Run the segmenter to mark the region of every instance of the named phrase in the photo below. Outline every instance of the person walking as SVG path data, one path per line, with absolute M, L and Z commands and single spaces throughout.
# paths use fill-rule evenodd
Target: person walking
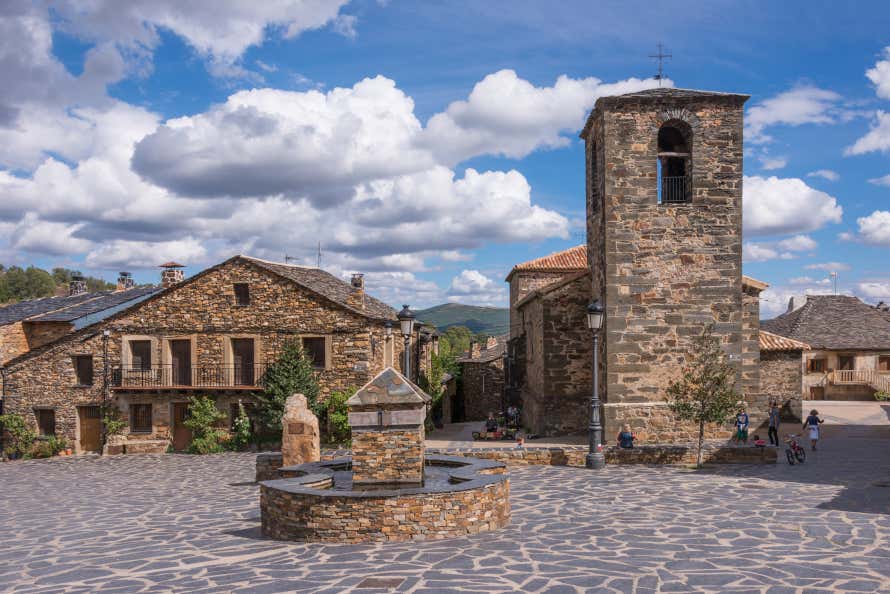
M 817 448 L 817 443 L 820 437 L 820 425 L 825 421 L 821 419 L 817 410 L 813 408 L 803 425 L 803 429 L 807 430 L 809 434 L 809 438 L 811 442 L 811 448 L 814 452 Z
M 779 446 L 778 430 L 781 422 L 780 417 L 780 410 L 778 405 L 776 402 L 772 402 L 770 406 L 768 421 L 768 437 L 771 446 Z

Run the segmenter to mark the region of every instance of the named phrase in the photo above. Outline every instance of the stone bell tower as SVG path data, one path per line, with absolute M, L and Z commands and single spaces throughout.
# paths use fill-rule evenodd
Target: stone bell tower
M 743 342 L 742 220 L 743 107 L 748 95 L 661 88 L 599 99 L 581 135 L 586 144 L 588 262 L 592 272 L 592 297 L 601 299 L 606 309 L 600 361 L 601 395 L 604 401 L 606 439 L 610 439 L 627 422 L 644 442 L 682 441 L 691 436 L 690 429 L 677 425 L 664 403 L 666 386 L 679 375 L 695 337 L 711 322 L 731 361 L 742 371 Z

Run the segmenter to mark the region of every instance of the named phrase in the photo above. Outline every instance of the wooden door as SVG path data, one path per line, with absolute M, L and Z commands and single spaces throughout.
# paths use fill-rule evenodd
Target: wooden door
M 821 386 L 812 386 L 810 389 L 810 400 L 825 400 L 825 388 Z
M 241 386 L 254 386 L 254 340 L 250 338 L 234 338 L 232 342 L 235 384 Z
M 192 437 L 192 433 L 190 429 L 184 425 L 184 421 L 188 419 L 188 402 L 177 402 L 173 403 L 172 420 L 172 431 L 173 449 L 179 451 L 184 451 L 189 447 Z
M 101 451 L 101 434 L 102 430 L 101 419 L 101 411 L 99 406 L 83 406 L 78 408 L 80 428 L 80 437 L 79 444 L 81 452 L 96 452 Z
M 171 340 L 170 347 L 173 381 L 173 385 L 187 386 L 192 385 L 191 350 L 191 341 L 187 339 L 183 340 Z

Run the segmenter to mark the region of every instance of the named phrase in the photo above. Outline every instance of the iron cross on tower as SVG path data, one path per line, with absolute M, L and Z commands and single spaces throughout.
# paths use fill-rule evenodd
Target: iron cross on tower
M 663 63 L 665 59 L 672 59 L 672 54 L 668 53 L 664 53 L 663 45 L 660 41 L 657 45 L 658 53 L 653 55 L 649 55 L 650 58 L 654 58 L 658 60 L 658 72 L 654 79 L 658 80 L 659 87 L 661 87 L 663 78 Z

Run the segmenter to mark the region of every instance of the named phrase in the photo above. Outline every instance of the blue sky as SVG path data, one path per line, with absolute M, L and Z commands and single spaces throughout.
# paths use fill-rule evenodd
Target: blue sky
M 745 174 L 745 272 L 772 284 L 762 303 L 765 317 L 781 311 L 790 295 L 831 291 L 829 273 L 837 272 L 839 290 L 872 301 L 890 298 L 890 271 L 885 263 L 890 241 L 890 64 L 890 10 L 885 3 L 770 2 L 451 2 L 300 0 L 278 3 L 141 1 L 7 2 L 0 9 L 0 77 L 15 84 L 0 88 L 0 263 L 72 266 L 113 280 L 118 270 L 132 270 L 139 281 L 154 281 L 160 261 L 180 259 L 191 273 L 239 252 L 280 261 L 286 253 L 312 265 L 320 241 L 323 265 L 336 274 L 364 271 L 371 290 L 390 302 L 427 306 L 445 301 L 505 305 L 504 277 L 513 264 L 583 242 L 583 148 L 576 135 L 597 96 L 653 86 L 655 44 L 660 40 L 674 56 L 664 66 L 670 85 L 748 93 Z

